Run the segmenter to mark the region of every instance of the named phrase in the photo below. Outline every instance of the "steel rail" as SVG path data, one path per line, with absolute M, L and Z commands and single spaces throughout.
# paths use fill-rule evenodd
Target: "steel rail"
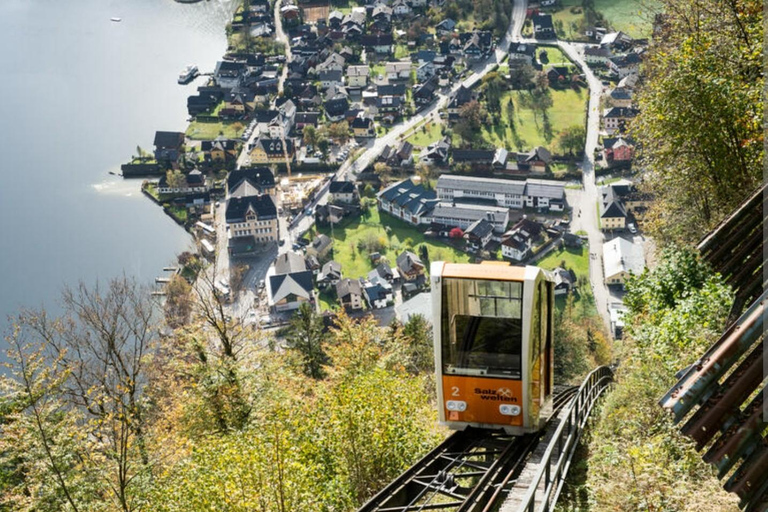
M 613 372 L 608 366 L 602 366 L 592 371 L 587 377 L 574 398 L 566 410 L 566 416 L 560 423 L 541 460 L 540 466 L 527 491 L 519 510 L 527 512 L 542 512 L 554 510 L 555 505 L 560 493 L 575 450 L 591 411 L 597 400 L 613 381 Z M 539 486 L 543 480 L 544 488 L 540 493 Z M 537 497 L 539 497 L 539 506 L 537 507 Z
M 511 436 L 499 431 L 468 429 L 453 434 L 378 493 L 360 508 L 358 512 L 414 512 L 432 510 L 448 510 L 456 512 L 476 512 L 486 507 L 497 497 L 500 488 L 508 484 L 512 476 L 518 473 L 529 455 L 538 444 L 541 433 L 518 436 Z M 566 405 L 576 392 L 576 388 L 566 388 L 553 398 L 553 413 L 548 422 Z M 460 485 L 469 478 L 471 486 Z

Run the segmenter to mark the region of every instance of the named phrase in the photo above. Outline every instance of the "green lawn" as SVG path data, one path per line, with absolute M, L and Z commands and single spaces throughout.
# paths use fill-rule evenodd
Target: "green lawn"
M 339 304 L 335 290 L 333 287 L 329 287 L 320 291 L 318 295 L 319 307 L 321 312 L 327 311 L 331 311 L 339 307 Z
M 508 91 L 501 100 L 501 122 L 482 130 L 483 138 L 490 143 L 511 150 L 523 151 L 538 146 L 543 146 L 551 150 L 556 150 L 558 134 L 564 129 L 571 126 L 583 124 L 587 106 L 588 96 L 587 91 L 583 89 L 578 92 L 571 89 L 561 90 L 551 89 L 553 104 L 548 113 L 552 129 L 553 137 L 551 141 L 547 142 L 544 134 L 541 116 L 528 109 L 520 108 L 520 99 L 523 94 L 530 94 L 526 91 Z M 519 144 L 517 144 L 509 125 L 506 106 L 511 97 L 515 103 L 515 121 Z
M 441 139 L 442 137 L 442 125 L 439 123 L 434 123 L 428 122 L 420 127 L 409 137 L 406 140 L 415 146 L 425 147 Z
M 652 30 L 652 24 L 654 15 L 661 10 L 661 3 L 656 0 L 595 0 L 595 9 L 603 14 L 605 18 L 613 29 L 622 31 L 635 38 L 650 37 Z
M 660 4 L 658 0 L 595 0 L 595 10 L 603 15 L 612 30 L 620 30 L 635 38 L 649 37 L 651 33 L 654 14 L 660 10 Z M 544 11 L 553 13 L 553 23 L 562 22 L 565 39 L 586 40 L 586 37 L 581 30 L 584 16 L 581 0 L 561 0 L 561 4 L 556 10 L 550 9 L 544 9 Z M 576 12 L 572 12 L 571 8 L 575 8 Z
M 536 266 L 549 270 L 562 266 L 562 262 L 565 262 L 565 268 L 573 270 L 578 278 L 583 277 L 588 280 L 589 274 L 589 252 L 587 246 L 583 246 L 578 249 L 569 248 L 554 250 L 536 263 Z
M 394 51 L 394 60 L 398 60 L 409 57 L 410 53 L 409 49 L 408 49 L 407 45 L 403 44 L 396 44 Z
M 580 315 L 589 316 L 597 316 L 597 310 L 589 281 L 589 253 L 588 246 L 584 245 L 579 249 L 566 248 L 553 251 L 544 258 L 535 264 L 540 267 L 549 270 L 565 265 L 566 269 L 573 270 L 578 280 L 583 282 L 577 286 L 574 297 L 574 304 L 579 306 L 576 310 Z M 565 296 L 558 296 L 556 299 L 556 308 L 561 309 L 565 306 L 566 300 Z
M 187 129 L 186 134 L 190 139 L 201 140 L 212 140 L 221 135 L 227 138 L 236 139 L 240 137 L 247 126 L 243 123 L 238 121 L 228 121 L 210 122 L 192 121 Z
M 373 66 L 372 65 L 371 74 L 371 79 L 379 77 L 377 76 L 382 76 L 382 77 L 386 75 L 386 69 L 384 64 L 378 64 Z
M 358 250 L 357 245 L 360 240 L 365 240 L 368 236 L 380 238 L 388 244 L 381 254 L 385 256 L 390 265 L 394 266 L 398 255 L 405 249 L 411 249 L 418 254 L 418 245 L 425 244 L 428 248 L 430 261 L 445 261 L 465 263 L 471 261 L 468 255 L 434 239 L 428 238 L 412 226 L 385 213 L 381 214 L 373 206 L 366 217 L 346 219 L 334 227 L 334 236 L 333 259 L 341 264 L 343 277 L 356 278 L 366 276 L 374 267 L 371 263 L 367 252 Z M 331 236 L 331 227 L 321 227 L 318 232 Z M 388 237 L 386 230 L 387 226 L 391 230 Z M 406 245 L 408 239 L 413 242 Z
M 542 62 L 542 64 L 547 65 L 569 65 L 573 63 L 570 60 L 566 55 L 559 47 L 554 47 L 547 46 L 543 47 L 537 48 L 537 57 L 540 58 L 540 54 L 544 51 L 546 51 L 547 57 L 547 62 Z

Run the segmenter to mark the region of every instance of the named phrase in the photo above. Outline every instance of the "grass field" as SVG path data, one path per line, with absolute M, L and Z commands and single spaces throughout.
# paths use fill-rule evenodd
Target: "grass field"
M 550 253 L 544 258 L 534 265 L 549 270 L 562 266 L 563 262 L 566 269 L 573 270 L 576 275 L 578 281 L 584 282 L 576 288 L 574 298 L 574 304 L 580 305 L 577 309 L 581 315 L 590 316 L 597 316 L 597 310 L 591 288 L 589 284 L 589 251 L 586 245 L 578 249 L 564 249 L 556 250 Z M 565 306 L 566 300 L 566 296 L 558 296 L 556 299 L 556 308 L 561 309 Z
M 380 238 L 387 241 L 387 246 L 381 253 L 386 258 L 390 265 L 394 266 L 398 255 L 405 249 L 411 249 L 418 253 L 417 247 L 424 243 L 428 248 L 430 261 L 470 262 L 468 255 L 436 240 L 426 238 L 421 232 L 404 222 L 394 218 L 385 213 L 381 215 L 375 207 L 370 209 L 367 217 L 359 217 L 352 219 L 346 219 L 334 227 L 334 236 L 333 259 L 341 264 L 343 277 L 356 278 L 365 276 L 374 268 L 366 251 L 358 251 L 357 243 L 369 236 Z M 331 227 L 322 227 L 319 232 L 331 236 Z M 386 227 L 391 229 L 388 237 Z M 409 238 L 412 243 L 405 243 Z
M 560 48 L 547 46 L 543 47 L 537 48 L 537 56 L 541 56 L 540 55 L 542 51 L 546 51 L 547 55 L 547 62 L 542 62 L 542 64 L 547 65 L 568 65 L 572 64 L 572 63 Z
M 240 137 L 244 131 L 246 127 L 244 123 L 237 121 L 202 122 L 198 121 L 192 121 L 187 129 L 186 134 L 190 139 L 199 140 L 212 140 L 221 135 L 227 138 L 236 139 Z
M 520 97 L 529 92 L 519 91 L 509 91 L 501 100 L 502 109 L 500 122 L 489 128 L 484 128 L 482 134 L 484 139 L 490 143 L 511 150 L 523 151 L 541 145 L 551 150 L 556 149 L 557 135 L 564 129 L 571 126 L 583 124 L 587 105 L 588 96 L 587 91 L 583 90 L 577 92 L 571 89 L 561 90 L 551 89 L 553 104 L 548 113 L 552 128 L 553 138 L 549 143 L 545 140 L 541 116 L 528 109 L 520 108 Z M 510 98 L 515 102 L 515 122 L 520 144 L 516 144 L 515 138 L 510 127 L 506 106 Z
M 595 10 L 603 14 L 611 29 L 623 31 L 634 38 L 649 37 L 651 33 L 653 17 L 660 9 L 660 3 L 656 0 L 595 0 Z M 555 10 L 545 9 L 553 14 L 553 22 L 562 21 L 566 39 L 585 40 L 585 35 L 579 30 L 584 16 L 581 0 L 561 0 L 561 5 Z M 575 8 L 579 12 L 573 13 L 571 8 Z
M 578 278 L 582 277 L 588 280 L 589 274 L 589 252 L 587 246 L 583 246 L 579 249 L 566 248 L 552 251 L 545 257 L 536 263 L 536 266 L 549 270 L 562 266 L 562 262 L 565 262 L 565 269 L 573 270 Z
M 415 146 L 425 147 L 441 139 L 442 135 L 442 125 L 438 123 L 426 123 L 426 124 L 418 128 L 415 133 L 406 139 L 406 140 Z

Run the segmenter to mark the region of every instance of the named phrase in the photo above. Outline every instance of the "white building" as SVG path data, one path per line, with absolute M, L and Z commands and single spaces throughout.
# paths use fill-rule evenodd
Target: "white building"
M 457 227 L 465 230 L 478 220 L 485 219 L 493 225 L 494 232 L 499 236 L 503 233 L 509 223 L 509 208 L 493 206 L 462 203 L 444 202 L 440 202 L 435 206 L 431 217 L 432 223 L 452 228 Z
M 623 238 L 618 237 L 603 244 L 603 250 L 604 282 L 608 285 L 623 285 L 631 274 L 638 275 L 642 272 L 645 267 L 644 252 L 642 246 L 634 243 Z
M 565 204 L 564 183 L 551 180 L 530 179 L 521 181 L 442 174 L 438 180 L 436 189 L 438 198 L 442 201 L 451 201 L 459 199 L 465 201 L 477 200 L 494 201 L 497 206 L 518 209 L 525 207 L 544 208 L 562 212 Z

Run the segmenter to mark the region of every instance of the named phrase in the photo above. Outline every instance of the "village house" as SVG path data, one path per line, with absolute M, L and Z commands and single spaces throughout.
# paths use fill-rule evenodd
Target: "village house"
M 618 285 L 623 287 L 624 284 L 631 275 L 639 275 L 645 267 L 645 262 L 644 253 L 642 245 L 631 242 L 621 237 L 617 237 L 604 243 L 603 248 L 604 281 L 606 285 Z
M 632 92 L 629 88 L 617 87 L 612 89 L 608 95 L 611 104 L 615 107 L 628 108 L 632 106 Z
M 155 149 L 154 153 L 155 159 L 159 162 L 177 162 L 182 152 L 182 148 L 185 141 L 185 134 L 180 132 L 176 132 L 156 131 L 154 139 L 154 145 Z
M 280 255 L 269 269 L 266 276 L 266 288 L 270 310 L 276 312 L 284 312 L 298 309 L 304 303 L 314 304 L 313 283 L 313 276 L 312 271 L 307 269 L 306 262 L 302 256 L 291 251 Z
M 277 212 L 276 208 L 271 196 L 265 194 L 256 196 L 231 197 L 227 200 L 225 217 L 230 239 L 228 247 L 230 256 L 254 251 L 260 245 L 271 242 L 276 242 L 279 234 Z
M 342 269 L 341 264 L 332 260 L 323 265 L 320 271 L 317 275 L 317 283 L 318 287 L 334 286 L 342 279 Z
M 436 76 L 432 76 L 425 81 L 425 82 L 418 85 L 413 92 L 413 100 L 417 107 L 425 107 L 434 101 L 436 92 L 438 87 L 438 81 Z
M 359 280 L 357 279 L 343 278 L 336 285 L 337 296 L 341 304 L 345 309 L 353 311 L 363 309 L 363 301 L 362 288 Z
M 240 85 L 241 81 L 246 74 L 246 63 L 243 61 L 218 61 L 216 64 L 213 75 L 216 84 L 225 89 L 232 89 Z
M 411 251 L 403 251 L 396 259 L 396 264 L 399 274 L 404 281 L 411 282 L 416 281 L 423 277 L 425 272 L 425 266 L 419 257 Z
M 450 18 L 446 18 L 437 24 L 435 27 L 436 34 L 439 36 L 443 36 L 451 34 L 455 30 L 456 26 L 456 22 Z
M 350 181 L 334 181 L 329 184 L 330 203 L 336 203 L 355 204 L 359 202 L 359 196 L 355 184 Z
M 554 296 L 567 295 L 572 290 L 576 282 L 576 277 L 573 271 L 558 267 L 553 270 L 552 273 L 555 282 L 554 291 Z
M 276 187 L 273 172 L 268 168 L 264 167 L 256 168 L 242 168 L 234 170 L 227 175 L 227 196 L 241 197 L 266 194 L 275 196 Z
M 537 39 L 547 40 L 552 39 L 556 39 L 556 35 L 553 24 L 552 17 L 550 14 L 546 14 L 536 13 L 531 18 L 534 29 L 534 37 Z
M 623 133 L 626 129 L 627 125 L 638 113 L 637 109 L 631 108 L 613 107 L 604 112 L 603 116 L 605 131 L 610 134 L 617 132 Z
M 412 225 L 429 224 L 431 220 L 431 212 L 438 201 L 434 192 L 426 190 L 421 184 L 416 185 L 412 180 L 408 179 L 392 185 L 384 189 L 377 194 L 378 205 L 379 209 L 405 221 Z
M 315 256 L 319 259 L 323 259 L 331 250 L 333 246 L 333 240 L 325 234 L 320 234 L 314 239 L 306 249 L 306 254 Z
M 507 232 L 503 234 L 501 245 L 503 257 L 520 262 L 529 256 L 534 244 L 539 240 L 544 229 L 543 225 L 537 222 L 524 217 L 519 221 Z
M 487 219 L 483 218 L 475 222 L 468 227 L 464 233 L 464 237 L 470 250 L 476 251 L 485 249 L 493 237 L 493 225 Z
M 385 73 L 388 80 L 406 80 L 410 78 L 411 68 L 411 61 L 398 61 L 396 62 L 387 62 L 385 65 Z
M 358 88 L 367 86 L 370 69 L 368 65 L 356 65 L 347 67 L 347 85 L 351 88 Z
M 295 157 L 293 140 L 289 138 L 285 139 L 285 145 L 281 139 L 259 138 L 253 145 L 249 154 L 252 163 L 258 164 L 281 163 L 286 163 L 292 161 Z
M 620 136 L 617 138 L 603 138 L 604 156 L 606 163 L 613 164 L 631 162 L 634 155 L 634 146 L 631 141 Z
M 632 52 L 631 53 L 609 59 L 608 64 L 609 69 L 621 79 L 631 74 L 638 74 L 641 61 L 641 58 L 639 54 Z
M 393 293 L 392 286 L 389 281 L 380 276 L 378 272 L 374 269 L 368 273 L 368 282 L 364 283 L 363 288 L 363 294 L 371 309 L 380 309 L 388 306 L 393 300 Z
M 375 124 L 372 118 L 362 115 L 358 115 L 352 120 L 351 126 L 354 136 L 357 137 L 366 138 L 375 137 L 376 133 L 375 130 Z
M 175 184 L 175 187 L 168 184 L 167 175 L 163 175 L 159 180 L 157 186 L 157 192 L 160 194 L 185 194 L 205 192 L 209 190 L 205 177 L 199 170 L 193 170 L 184 176 L 182 183 Z
M 217 162 L 217 161 L 221 162 L 234 161 L 237 157 L 237 143 L 236 141 L 220 137 L 213 140 L 207 140 L 201 141 L 201 150 L 206 161 Z
M 535 53 L 536 47 L 533 45 L 525 43 L 511 43 L 509 51 L 509 59 L 512 60 L 522 61 L 532 65 L 535 58 Z
M 623 202 L 612 186 L 600 187 L 600 225 L 602 230 L 607 231 L 625 228 L 627 220 L 627 213 Z
M 593 47 L 586 47 L 584 50 L 584 59 L 587 64 L 594 65 L 607 66 L 609 61 L 613 57 L 612 53 L 607 48 Z
M 384 34 L 382 35 L 364 35 L 360 37 L 360 43 L 367 51 L 371 51 L 377 54 L 382 55 L 391 54 L 394 42 L 391 34 Z

